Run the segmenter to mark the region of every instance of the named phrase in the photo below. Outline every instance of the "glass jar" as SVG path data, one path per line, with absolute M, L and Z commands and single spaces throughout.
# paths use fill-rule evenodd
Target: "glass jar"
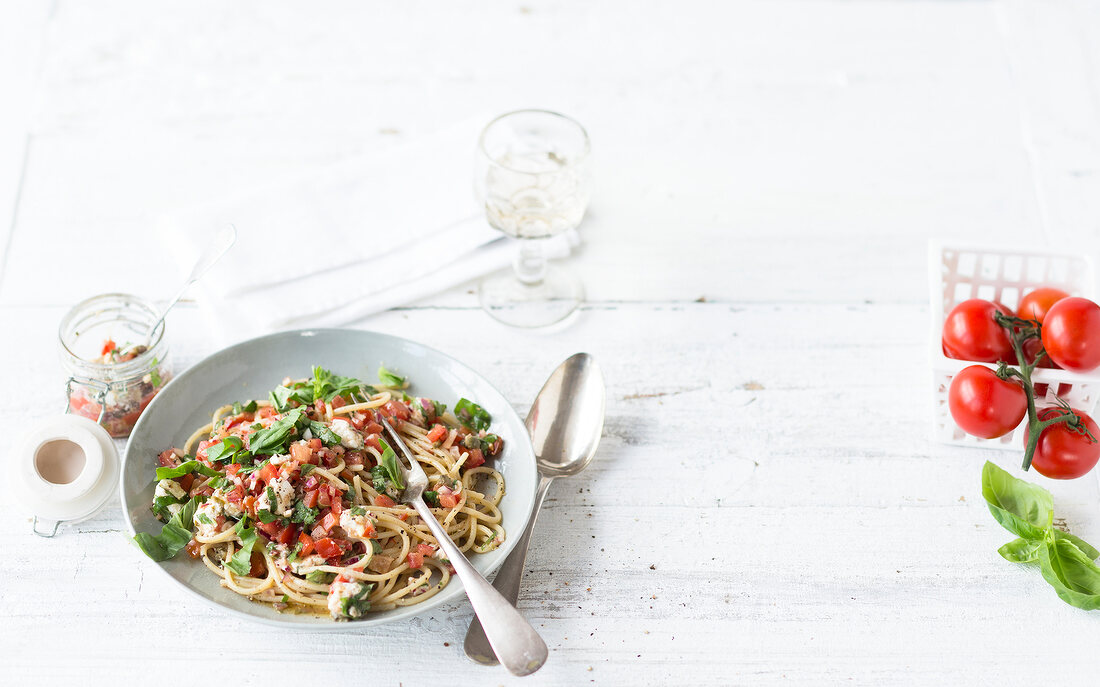
M 97 421 L 115 438 L 128 436 L 143 410 L 171 376 L 169 350 L 162 322 L 150 338 L 149 333 L 159 314 L 150 302 L 130 294 L 112 293 L 92 297 L 74 306 L 61 321 L 58 332 L 61 361 L 68 376 L 66 383 L 67 411 Z M 111 348 L 124 351 L 122 355 L 107 355 Z

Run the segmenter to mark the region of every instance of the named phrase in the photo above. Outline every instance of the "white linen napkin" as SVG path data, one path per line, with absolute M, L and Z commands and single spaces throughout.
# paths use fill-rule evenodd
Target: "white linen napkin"
M 237 198 L 162 221 L 185 250 L 175 251 L 186 272 L 204 244 L 222 224 L 231 223 L 238 229 L 237 243 L 199 283 L 193 293 L 228 340 L 287 328 L 341 325 L 437 293 L 508 265 L 513 250 L 508 241 L 487 223 L 473 196 L 473 154 L 482 120 L 471 120 L 419 141 L 336 166 L 318 175 L 266 187 Z M 548 257 L 565 257 L 578 240 L 574 232 L 547 242 Z

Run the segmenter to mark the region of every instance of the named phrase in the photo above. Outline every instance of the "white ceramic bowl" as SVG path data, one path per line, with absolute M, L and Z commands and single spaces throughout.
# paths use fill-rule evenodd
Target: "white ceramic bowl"
M 129 532 L 159 532 L 161 525 L 150 512 L 158 454 L 171 446 L 181 447 L 193 430 L 208 422 L 214 409 L 226 403 L 264 397 L 286 377 L 308 377 L 314 364 L 371 384 L 381 363 L 409 378 L 413 394 L 437 399 L 451 407 L 463 396 L 483 406 L 493 417 L 493 431 L 505 439 L 505 449 L 494 465 L 505 477 L 506 491 L 500 506 L 506 538 L 496 551 L 471 556 L 471 563 L 485 575 L 500 566 L 529 520 L 538 478 L 534 454 L 523 422 L 501 393 L 472 369 L 433 349 L 405 339 L 367 331 L 320 329 L 285 332 L 253 339 L 219 351 L 174 378 L 155 397 L 134 427 L 122 462 L 120 493 Z M 419 614 L 463 596 L 462 584 L 454 577 L 444 590 L 420 604 L 370 614 L 363 620 L 339 623 L 325 617 L 277 612 L 270 605 L 255 603 L 220 586 L 219 579 L 201 563 L 182 553 L 156 566 L 192 594 L 235 615 L 285 627 L 335 631 L 372 627 Z M 135 546 L 135 555 L 143 555 Z

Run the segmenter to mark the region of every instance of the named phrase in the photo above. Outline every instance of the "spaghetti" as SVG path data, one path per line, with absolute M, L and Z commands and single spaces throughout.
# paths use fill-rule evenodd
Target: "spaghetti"
M 286 380 L 265 399 L 223 406 L 214 412 L 210 423 L 197 429 L 183 446 L 161 452 L 152 510 L 165 524 L 159 536 L 139 532 L 135 540 L 155 561 L 173 557 L 182 549 L 203 562 L 227 589 L 282 610 L 327 613 L 339 620 L 362 618 L 366 613 L 419 603 L 441 591 L 454 572 L 430 531 L 412 507 L 399 503 L 403 483 L 393 450 L 384 440 L 378 414 L 390 419 L 430 478 L 424 496 L 436 518 L 463 552 L 484 552 L 497 548 L 504 538 L 499 505 L 504 493 L 503 476 L 484 462 L 500 453 L 504 441 L 489 432 L 490 414 L 464 398 L 450 411 L 433 399 L 408 397 L 406 380 L 382 368 L 377 387 L 314 367 L 312 379 Z

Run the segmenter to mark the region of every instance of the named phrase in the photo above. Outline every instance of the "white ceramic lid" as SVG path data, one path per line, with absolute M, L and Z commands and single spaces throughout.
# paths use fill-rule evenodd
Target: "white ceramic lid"
M 119 473 L 119 457 L 112 439 L 100 425 L 84 417 L 67 414 L 47 418 L 30 429 L 18 442 L 13 457 L 21 488 L 14 490 L 26 510 L 36 517 L 35 532 L 48 535 L 56 523 L 80 521 L 91 516 L 103 506 L 115 492 Z M 59 456 L 54 462 L 55 472 L 48 469 L 48 456 Z M 84 462 L 80 466 L 80 454 Z

